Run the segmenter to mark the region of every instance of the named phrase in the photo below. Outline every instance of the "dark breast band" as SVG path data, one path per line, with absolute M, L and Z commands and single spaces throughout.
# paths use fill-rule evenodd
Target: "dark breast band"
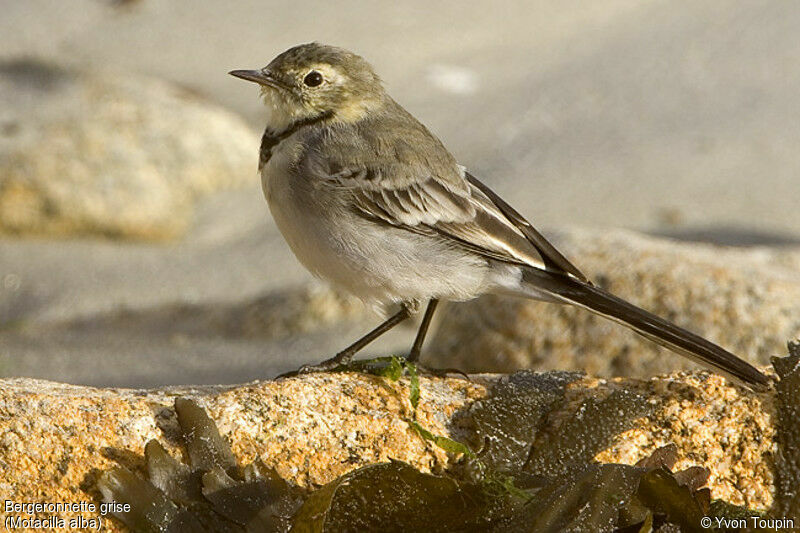
M 268 126 L 265 130 L 262 136 L 259 157 L 259 172 L 265 166 L 272 156 L 273 149 L 286 139 L 304 127 L 318 123 L 333 117 L 333 112 L 326 111 L 315 116 L 295 121 L 281 132 L 274 132 Z

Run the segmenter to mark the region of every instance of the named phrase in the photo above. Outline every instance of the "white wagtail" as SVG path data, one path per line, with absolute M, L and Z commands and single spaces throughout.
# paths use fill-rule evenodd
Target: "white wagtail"
M 303 366 L 298 372 L 325 371 L 348 363 L 357 351 L 428 304 L 408 359 L 416 362 L 438 300 L 465 301 L 486 293 L 498 293 L 576 305 L 626 325 L 651 340 L 756 387 L 764 387 L 770 380 L 749 364 L 718 346 L 597 287 L 512 207 L 462 167 L 437 138 L 387 94 L 379 77 L 362 57 L 341 48 L 313 43 L 290 48 L 259 70 L 234 70 L 229 74 L 258 84 L 270 115 L 261 143 L 259 166 L 264 192 L 275 222 L 300 262 L 312 273 L 372 304 L 400 304 L 402 309 L 358 341 L 321 364 Z

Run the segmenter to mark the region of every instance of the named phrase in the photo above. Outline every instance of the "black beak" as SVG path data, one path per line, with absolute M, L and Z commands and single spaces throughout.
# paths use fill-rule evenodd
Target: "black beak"
M 273 87 L 283 88 L 280 83 L 263 70 L 234 70 L 229 72 L 230 75 L 249 81 L 257 83 L 261 85 L 265 85 Z

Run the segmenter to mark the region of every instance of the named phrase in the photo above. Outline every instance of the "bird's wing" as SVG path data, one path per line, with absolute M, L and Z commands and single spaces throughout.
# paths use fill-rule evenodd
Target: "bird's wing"
M 328 183 L 346 190 L 351 195 L 353 208 L 356 213 L 371 220 L 419 233 L 442 236 L 478 254 L 501 261 L 572 273 L 583 279 L 582 274 L 574 267 L 519 215 L 504 203 L 498 205 L 497 200 L 484 191 L 489 189 L 473 178 L 447 179 L 428 173 L 420 173 L 410 177 L 408 167 L 391 165 L 385 168 L 366 167 L 346 169 L 330 176 Z M 569 269 L 563 268 L 562 264 L 570 265 Z M 518 217 L 513 220 L 508 214 Z
M 522 232 L 527 239 L 538 251 L 547 266 L 552 270 L 560 270 L 570 274 L 583 281 L 589 283 L 588 278 L 560 252 L 520 214 L 489 188 L 468 172 L 465 173 L 467 181 L 485 195 L 504 216 L 510 222 Z
M 390 120 L 372 121 L 341 127 L 333 134 L 321 132 L 313 139 L 309 139 L 303 163 L 310 174 L 323 177 L 322 185 L 341 188 L 351 198 L 353 210 L 359 215 L 374 221 L 416 232 L 441 237 L 488 258 L 569 274 L 585 281 L 586 277 L 560 253 L 520 215 L 488 188 L 463 170 L 435 136 L 399 106 L 389 101 L 395 112 Z

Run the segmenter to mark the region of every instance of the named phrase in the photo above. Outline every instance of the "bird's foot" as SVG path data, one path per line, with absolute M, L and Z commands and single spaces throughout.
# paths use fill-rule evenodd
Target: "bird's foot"
M 352 356 L 347 354 L 339 354 L 329 359 L 316 364 L 310 364 L 302 366 L 296 370 L 277 375 L 276 379 L 292 377 L 302 375 L 322 372 L 341 371 L 350 369 Z
M 405 359 L 396 357 L 378 357 L 360 360 L 352 360 L 352 356 L 339 355 L 316 364 L 303 365 L 299 369 L 278 375 L 277 379 L 322 372 L 336 372 L 351 371 L 390 376 L 397 372 L 402 373 L 404 368 L 406 372 L 414 373 L 418 375 L 444 378 L 456 374 L 470 381 L 469 376 L 461 370 L 453 368 L 431 368 L 421 365 L 414 360 Z M 396 371 L 390 370 L 396 366 Z

